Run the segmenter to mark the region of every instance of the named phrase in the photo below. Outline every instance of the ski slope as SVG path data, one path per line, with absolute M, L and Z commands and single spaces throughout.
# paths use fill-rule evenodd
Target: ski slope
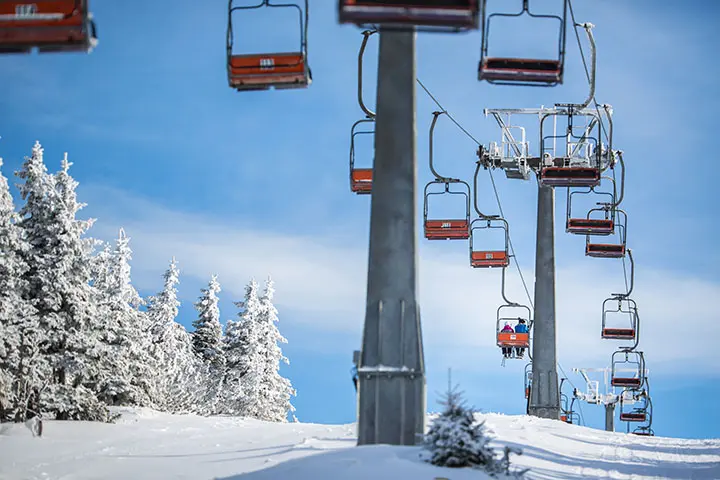
M 437 476 L 454 480 L 480 480 L 487 477 L 477 471 L 437 468 L 419 460 L 420 447 L 371 446 L 355 447 L 355 425 L 325 425 L 300 423 L 276 424 L 234 417 L 204 417 L 165 414 L 146 409 L 119 408 L 123 416 L 114 424 L 47 421 L 42 438 L 33 438 L 25 425 L 2 425 L 0 435 L 0 479 L 86 480 L 93 479 L 131 480 L 148 479 L 300 480 L 434 480 Z M 513 456 L 515 465 L 530 468 L 528 479 L 584 479 L 601 478 L 624 479 L 720 479 L 720 439 L 698 440 L 641 437 L 619 433 L 610 433 L 533 417 L 483 414 L 487 427 L 497 439 L 494 446 L 509 445 L 523 448 L 524 456 Z

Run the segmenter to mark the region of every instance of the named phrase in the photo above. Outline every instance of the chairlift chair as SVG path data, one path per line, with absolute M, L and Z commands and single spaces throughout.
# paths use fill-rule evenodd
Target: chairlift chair
M 634 389 L 640 388 L 644 384 L 645 370 L 645 362 L 643 352 L 624 349 L 613 353 L 612 357 L 611 380 L 612 387 L 622 387 Z M 623 365 L 629 366 L 630 372 L 624 370 Z M 619 355 L 625 358 L 618 361 L 617 357 Z M 634 373 L 630 376 L 626 373 Z
M 458 179 L 437 179 L 428 183 L 424 190 L 424 207 L 423 211 L 424 225 L 424 234 L 426 239 L 431 240 L 466 239 L 470 238 L 470 206 L 469 202 L 470 194 L 470 186 L 465 182 Z M 428 211 L 429 209 L 429 198 L 434 195 L 456 195 L 463 196 L 465 201 L 465 214 L 464 218 L 442 219 L 430 218 Z M 438 192 L 430 191 L 431 187 L 435 185 L 443 185 L 445 190 Z M 460 190 L 451 190 L 450 185 L 455 185 L 460 186 Z
M 374 118 L 367 118 L 359 120 L 353 124 L 351 131 L 350 152 L 350 181 L 351 191 L 357 194 L 370 194 L 372 190 L 373 166 L 358 168 L 355 167 L 356 153 L 355 142 L 358 135 L 374 135 L 374 129 L 362 130 L 361 127 L 371 123 L 374 127 Z
M 396 29 L 410 29 L 414 27 L 443 31 L 451 31 L 460 32 L 478 28 L 479 5 L 477 0 L 338 0 L 339 23 L 351 23 L 363 27 L 380 24 L 384 27 L 388 27 Z
M 596 243 L 591 240 L 591 235 L 586 235 L 586 247 L 585 252 L 586 256 L 601 258 L 624 258 L 627 252 L 626 244 L 627 224 L 627 215 L 622 209 L 615 209 L 615 227 L 617 230 L 619 242 L 611 243 Z
M 96 28 L 89 11 L 88 0 L 40 0 L 33 2 L 0 0 L 0 53 L 29 53 L 36 47 L 39 53 L 64 52 L 90 52 L 97 44 Z
M 478 79 L 487 81 L 492 84 L 507 85 L 540 86 L 554 86 L 562 83 L 563 79 L 565 51 L 567 0 L 562 0 L 563 10 L 562 16 L 558 15 L 536 14 L 532 13 L 529 8 L 529 0 L 523 0 L 523 6 L 521 11 L 517 13 L 492 13 L 488 15 L 487 0 L 482 0 L 481 6 L 482 38 L 481 57 L 478 72 Z M 524 14 L 536 18 L 556 19 L 559 23 L 558 58 L 548 59 L 504 58 L 489 56 L 488 50 L 491 20 L 496 17 L 519 17 Z
M 530 338 L 530 333 L 500 332 L 505 323 L 510 324 L 514 330 L 516 325 L 523 319 L 529 328 L 531 313 L 529 307 L 517 304 L 507 304 L 500 306 L 497 310 L 496 333 L 497 331 L 497 346 L 503 348 L 513 348 L 513 354 L 510 358 L 521 358 L 514 355 L 514 348 L 529 348 Z M 503 315 L 503 309 L 520 308 L 526 310 L 526 315 L 522 315 L 515 317 Z
M 506 267 L 510 264 L 508 225 L 505 219 L 498 217 L 486 217 L 473 220 L 470 225 L 470 265 L 474 268 L 483 268 Z M 501 249 L 494 249 L 480 248 L 476 249 L 475 242 L 479 232 L 488 229 L 501 229 L 504 234 L 504 243 Z
M 555 187 L 594 187 L 600 184 L 603 169 L 609 167 L 610 150 L 600 143 L 602 121 L 599 113 L 594 111 L 578 110 L 572 105 L 565 107 L 541 115 L 540 122 L 541 154 L 541 163 L 538 173 L 538 181 L 540 185 Z M 546 120 L 551 119 L 555 120 L 559 116 L 567 116 L 567 129 L 562 135 L 555 134 L 547 135 Z M 565 147 L 565 151 L 560 155 L 556 157 L 555 146 L 559 141 Z M 578 124 L 578 119 L 584 119 L 585 123 Z M 581 133 L 576 130 L 582 128 Z
M 636 340 L 639 326 L 639 319 L 636 302 L 634 300 L 623 295 L 610 297 L 603 302 L 601 338 L 606 339 L 631 340 Z M 618 319 L 621 315 L 625 318 L 623 327 L 614 326 L 610 326 L 608 320 L 608 316 Z M 607 305 L 617 301 L 617 308 L 613 308 Z
M 644 405 L 639 410 L 643 411 L 646 417 L 642 420 L 637 421 L 645 423 L 636 427 L 631 433 L 636 435 L 647 436 L 654 436 L 654 432 L 652 428 L 653 413 L 652 400 L 649 394 L 644 397 Z M 628 429 L 630 424 L 628 422 Z
M 609 235 L 614 233 L 614 218 L 613 220 L 614 194 L 607 192 L 596 192 L 592 186 L 587 190 L 580 190 L 572 191 L 568 187 L 567 194 L 567 199 L 566 232 L 573 234 L 586 235 Z M 573 217 L 572 212 L 573 196 L 584 195 L 592 194 L 609 197 L 607 202 L 597 202 L 597 207 L 589 210 L 585 217 Z M 593 218 L 594 212 L 603 213 L 603 218 Z
M 439 116 L 448 113 L 444 111 L 434 111 L 429 133 L 429 168 L 435 178 L 424 187 L 424 229 L 425 237 L 430 240 L 465 239 L 470 238 L 470 186 L 465 182 L 459 179 L 442 176 L 436 170 L 434 166 L 434 129 Z M 429 197 L 433 195 L 457 195 L 464 196 L 465 207 L 464 212 L 464 217 L 451 219 L 429 219 L 428 214 Z M 444 192 L 430 191 L 432 185 L 444 185 Z M 451 190 L 451 185 L 459 186 L 460 190 Z
M 257 5 L 243 6 L 234 6 L 234 0 L 229 0 L 228 24 L 227 33 L 227 68 L 230 87 L 240 91 L 267 90 L 271 88 L 282 89 L 304 88 L 309 86 L 312 81 L 312 75 L 308 64 L 307 51 L 307 28 L 309 16 L 308 0 L 304 0 L 304 9 L 297 3 L 273 4 L 268 0 L 264 0 Z M 298 51 L 290 52 L 270 52 L 247 54 L 233 54 L 233 12 L 244 10 L 256 9 L 262 7 L 287 8 L 293 8 L 297 10 L 299 16 L 300 36 L 300 43 Z

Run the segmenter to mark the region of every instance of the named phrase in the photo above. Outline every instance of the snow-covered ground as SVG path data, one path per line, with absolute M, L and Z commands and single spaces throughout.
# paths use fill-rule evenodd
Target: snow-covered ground
M 454 480 L 482 480 L 485 476 L 476 471 L 437 468 L 419 461 L 419 447 L 368 446 L 355 447 L 355 425 L 326 425 L 299 423 L 277 424 L 232 417 L 202 417 L 159 413 L 151 410 L 122 408 L 123 417 L 114 424 L 46 421 L 42 438 L 34 438 L 24 425 L 2 425 L 0 433 L 0 479 L 84 480 L 89 479 L 137 480 L 142 479 L 302 480 L 433 480 L 438 477 Z M 487 426 L 497 439 L 494 446 L 510 445 L 522 448 L 525 455 L 513 457 L 515 465 L 531 468 L 528 479 L 582 479 L 597 478 L 630 479 L 664 478 L 675 479 L 720 479 L 720 440 L 688 440 L 656 437 L 652 438 L 607 432 L 530 417 L 483 414 Z

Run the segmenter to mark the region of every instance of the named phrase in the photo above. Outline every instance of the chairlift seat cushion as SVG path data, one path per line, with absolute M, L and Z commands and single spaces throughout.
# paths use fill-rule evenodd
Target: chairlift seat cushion
M 91 44 L 91 34 L 90 23 L 85 9 L 75 8 L 86 3 L 73 0 L 45 0 L 47 1 L 26 2 L 0 1 L 0 51 L 7 52 L 29 52 L 36 46 L 40 52 L 61 51 L 89 51 Z M 17 13 L 23 5 L 34 9 L 25 13 Z
M 562 72 L 562 65 L 560 61 L 556 60 L 545 60 L 513 58 L 485 57 L 479 68 L 479 80 L 518 82 L 532 82 L 553 84 L 561 82 Z
M 497 345 L 501 347 L 520 347 L 529 348 L 529 333 L 520 333 L 502 332 L 497 333 Z
M 632 378 L 614 377 L 611 381 L 611 386 L 634 387 L 640 387 L 643 381 L 639 378 Z
M 573 234 L 590 235 L 609 235 L 613 233 L 614 229 L 614 223 L 612 219 L 598 219 L 576 218 L 568 218 L 566 225 L 566 231 Z
M 586 246 L 586 256 L 601 258 L 621 258 L 625 256 L 625 244 L 596 244 L 588 243 Z
M 358 25 L 375 24 L 398 24 L 434 27 L 469 28 L 477 28 L 479 7 L 478 0 L 457 0 L 451 3 L 446 0 L 407 0 L 403 1 L 371 0 L 339 0 L 339 23 L 353 23 Z
M 230 86 L 239 90 L 278 88 L 298 88 L 307 87 L 310 83 L 310 75 L 305 56 L 300 52 L 292 52 L 288 53 L 248 54 L 230 56 L 228 63 L 228 73 Z
M 464 219 L 450 219 L 446 220 L 426 220 L 424 224 L 425 237 L 430 240 L 451 239 L 469 239 L 470 233 L 468 220 Z
M 373 168 L 354 168 L 351 173 L 351 189 L 354 193 L 363 194 L 371 193 L 372 187 Z
M 505 251 L 471 251 L 471 266 L 476 268 L 483 267 L 504 267 L 509 265 L 509 257 Z
M 620 421 L 639 422 L 645 422 L 647 417 L 646 413 L 630 412 L 628 413 L 620 413 Z
M 602 331 L 602 338 L 611 339 L 622 339 L 633 340 L 635 337 L 635 330 L 631 328 L 630 329 L 622 328 L 604 328 Z
M 600 184 L 601 171 L 597 168 L 591 167 L 554 167 L 543 167 L 541 170 L 540 181 L 542 185 L 557 187 L 568 187 L 572 186 L 585 187 L 596 186 Z

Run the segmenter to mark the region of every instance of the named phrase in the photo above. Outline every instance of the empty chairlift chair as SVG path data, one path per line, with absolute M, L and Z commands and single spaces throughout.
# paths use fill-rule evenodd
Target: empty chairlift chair
M 374 128 L 361 129 L 363 125 L 367 126 L 371 125 L 374 127 L 374 119 L 369 118 L 357 121 L 353 126 L 351 132 L 350 161 L 350 179 L 351 191 L 357 194 L 370 194 L 372 190 L 372 184 L 373 172 L 372 159 L 369 167 L 363 167 L 359 168 L 355 166 L 357 151 L 356 141 L 358 137 L 362 135 L 369 136 L 374 136 Z
M 384 27 L 403 28 L 420 27 L 450 31 L 462 31 L 478 28 L 479 0 L 338 0 L 339 23 L 350 23 L 364 27 L 380 24 Z
M 627 252 L 626 244 L 627 222 L 627 215 L 622 209 L 615 209 L 615 215 L 616 221 L 614 226 L 617 233 L 617 241 L 612 243 L 608 242 L 604 242 L 600 243 L 593 240 L 591 235 L 586 235 L 586 247 L 585 252 L 586 256 L 601 258 L 624 258 Z
M 567 201 L 566 232 L 573 234 L 584 235 L 611 235 L 614 231 L 614 222 L 613 218 L 615 201 L 613 193 L 605 192 L 595 192 L 593 186 L 587 190 L 573 191 L 568 187 L 567 196 Z M 607 197 L 607 202 L 597 202 L 598 207 L 590 209 L 587 213 L 585 217 L 574 217 L 572 213 L 573 204 L 577 202 L 584 195 L 590 195 Z M 603 213 L 603 218 L 596 218 L 599 213 Z
M 633 389 L 639 389 L 644 382 L 645 376 L 645 365 L 643 353 L 638 351 L 621 350 L 613 353 L 612 357 L 611 380 L 611 385 L 615 387 L 621 387 Z M 623 359 L 617 359 L 618 355 Z
M 426 186 L 424 193 L 424 207 L 423 211 L 424 221 L 424 234 L 426 239 L 431 240 L 461 240 L 470 238 L 470 206 L 469 202 L 470 188 L 466 182 L 456 179 L 440 179 L 429 182 Z M 441 196 L 452 195 L 462 197 L 465 205 L 463 217 L 449 218 L 434 218 L 429 215 L 429 200 L 431 196 Z M 431 187 L 436 185 L 443 185 L 444 191 L 436 192 L 430 191 Z M 459 186 L 459 190 L 451 190 L 451 185 Z
M 601 338 L 606 339 L 631 340 L 636 342 L 639 324 L 639 319 L 636 302 L 632 299 L 622 296 L 614 296 L 603 301 L 602 325 Z M 616 308 L 612 308 L 612 304 L 616 304 Z
M 470 265 L 474 268 L 491 268 L 498 267 L 503 268 L 508 266 L 510 261 L 509 249 L 509 238 L 507 221 L 499 217 L 486 217 L 473 220 L 470 226 Z M 498 230 L 503 234 L 503 240 L 502 244 L 498 244 L 497 248 L 491 249 L 485 247 L 486 243 L 481 232 L 489 231 Z
M 557 6 L 562 8 L 562 15 L 535 14 L 530 11 L 529 0 L 523 0 L 522 10 L 517 13 L 488 13 L 487 0 L 482 0 L 481 5 L 482 39 L 481 57 L 478 72 L 478 79 L 487 81 L 494 84 L 515 85 L 553 86 L 562 83 L 563 79 L 566 31 L 566 20 L 567 0 L 556 0 Z M 493 19 L 500 17 L 518 17 L 525 15 L 534 18 L 541 18 L 558 20 L 559 33 L 556 57 L 551 59 L 539 59 L 496 57 L 489 55 L 490 26 Z M 538 2 L 544 6 L 549 2 Z
M 299 4 L 271 4 L 269 0 L 265 0 L 258 5 L 248 6 L 234 6 L 234 0 L 229 0 L 227 40 L 227 64 L 228 78 L 230 87 L 240 91 L 267 90 L 271 88 L 281 89 L 304 88 L 309 86 L 312 81 L 312 75 L 308 64 L 307 47 L 308 0 L 304 1 L 304 10 Z M 233 24 L 233 12 L 254 9 L 263 7 L 292 8 L 297 10 L 299 17 L 300 36 L 299 49 L 293 52 L 275 52 L 244 54 L 233 54 L 234 37 Z M 267 31 L 272 33 L 272 28 Z
M 90 52 L 97 43 L 96 29 L 86 0 L 46 0 L 33 2 L 0 0 L 0 53 L 29 53 L 36 47 L 39 53 L 62 52 Z

